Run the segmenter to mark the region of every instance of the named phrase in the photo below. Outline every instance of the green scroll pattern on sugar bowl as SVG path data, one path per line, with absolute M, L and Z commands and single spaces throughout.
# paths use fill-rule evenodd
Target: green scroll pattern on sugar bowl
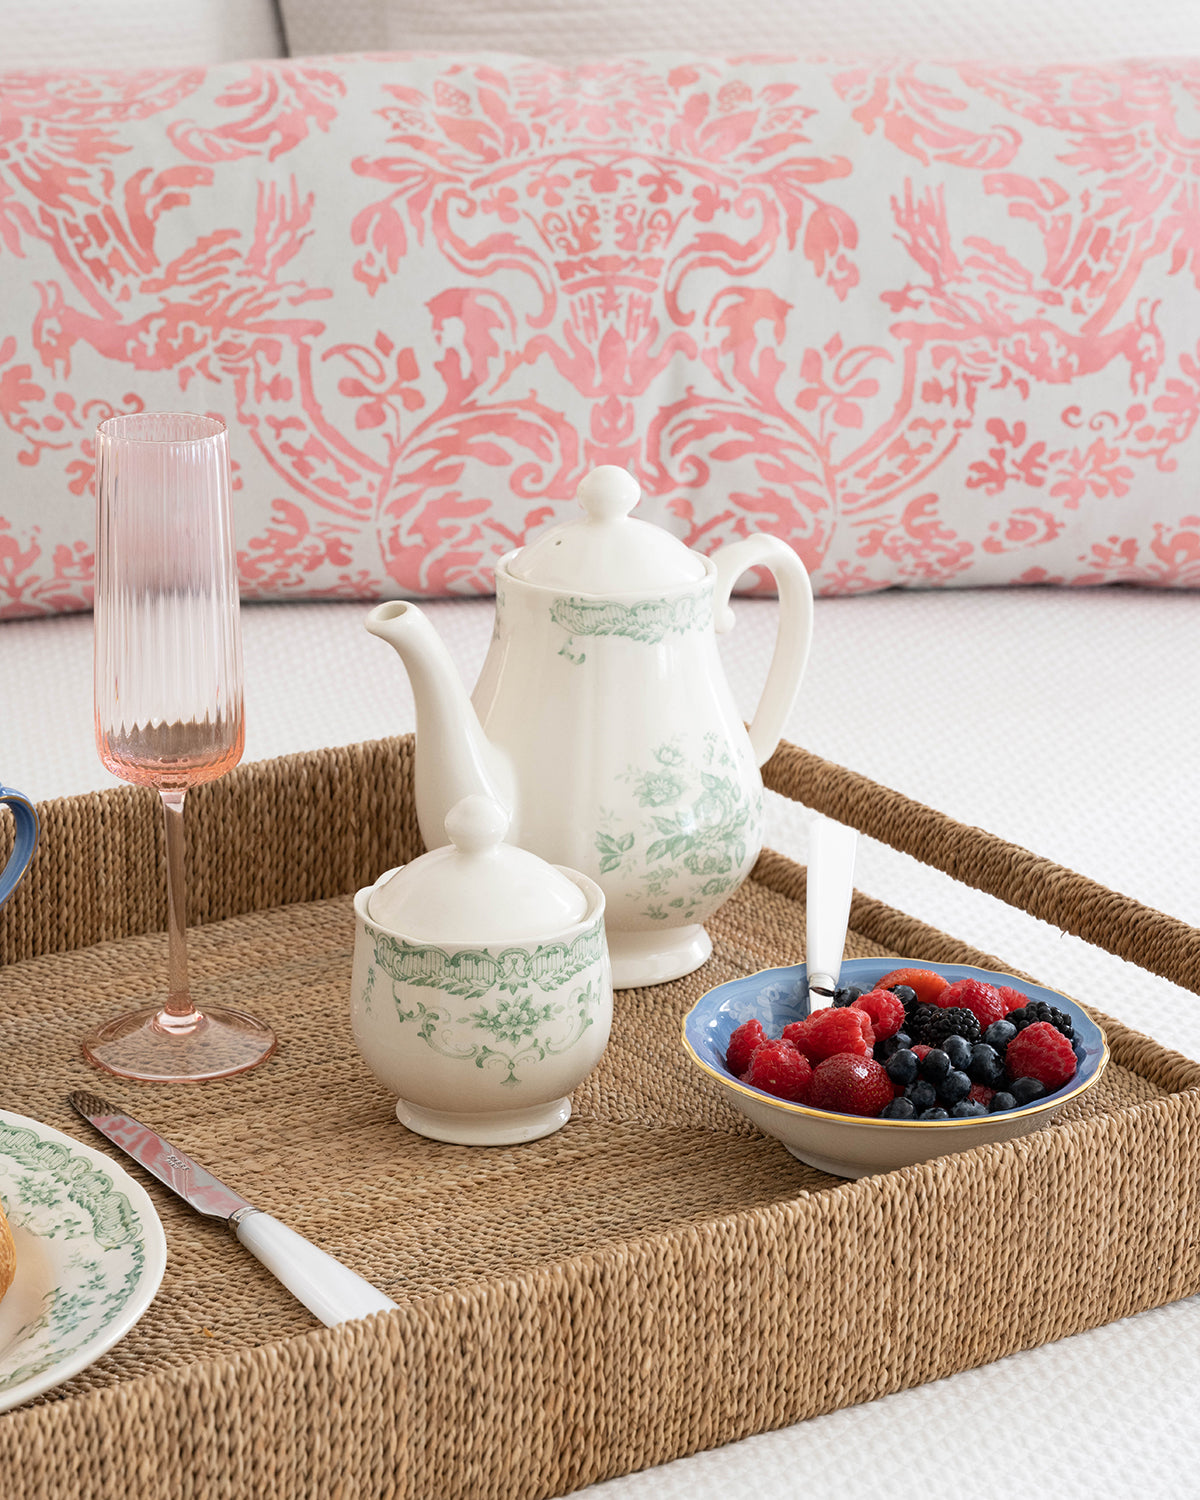
M 600 1000 L 600 988 L 591 980 L 567 1000 L 544 1000 L 536 993 L 498 999 L 491 1007 L 483 1006 L 466 1017 L 455 1020 L 448 1009 L 418 1001 L 412 1010 L 405 1010 L 396 997 L 397 1013 L 401 1023 L 418 1022 L 417 1036 L 439 1055 L 483 1069 L 499 1066 L 508 1069 L 500 1084 L 518 1088 L 523 1080 L 516 1074 L 518 1066 L 562 1054 L 574 1047 L 594 1023 Z M 487 1040 L 474 1040 L 471 1033 L 483 1033 Z
M 532 986 L 546 990 L 556 990 L 600 959 L 605 951 L 604 925 L 598 920 L 569 942 L 550 942 L 524 947 L 513 947 L 494 952 L 486 948 L 451 950 L 440 946 L 415 944 L 382 932 L 375 935 L 376 963 L 396 982 L 438 989 L 458 997 L 481 999 L 493 989 L 514 993 Z
M 682 594 L 672 599 L 642 600 L 628 604 L 615 601 L 598 601 L 575 597 L 556 600 L 550 610 L 552 621 L 567 632 L 568 638 L 558 653 L 577 665 L 586 661 L 586 653 L 575 649 L 575 637 L 623 637 L 645 644 L 657 644 L 671 634 L 681 634 L 711 625 L 713 619 L 711 590 Z

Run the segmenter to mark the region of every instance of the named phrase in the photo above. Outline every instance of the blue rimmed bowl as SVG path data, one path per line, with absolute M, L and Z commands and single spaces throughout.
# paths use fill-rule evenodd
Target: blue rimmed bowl
M 1003 974 L 962 964 L 943 964 L 911 959 L 866 958 L 843 962 L 838 983 L 869 988 L 891 971 L 905 967 L 930 969 L 952 982 L 974 977 L 998 985 L 1011 984 L 1034 1001 L 1044 1001 L 1069 1014 L 1083 1051 L 1075 1076 L 1061 1089 L 1021 1108 L 977 1118 L 939 1121 L 895 1121 L 852 1116 L 785 1101 L 740 1081 L 725 1069 L 725 1054 L 733 1029 L 750 1019 L 759 1018 L 768 1036 L 779 1036 L 784 1026 L 806 1016 L 810 1009 L 805 965 L 772 968 L 722 984 L 704 994 L 683 1020 L 682 1044 L 694 1063 L 724 1090 L 731 1103 L 765 1133 L 777 1139 L 799 1160 L 831 1175 L 856 1178 L 915 1164 L 950 1153 L 1021 1136 L 1048 1124 L 1063 1106 L 1096 1084 L 1110 1059 L 1103 1033 L 1079 1005 L 1058 992 Z

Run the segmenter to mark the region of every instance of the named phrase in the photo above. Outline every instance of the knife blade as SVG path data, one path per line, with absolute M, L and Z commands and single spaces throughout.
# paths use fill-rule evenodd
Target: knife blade
M 94 1093 L 77 1091 L 67 1096 L 73 1108 L 104 1136 L 200 1213 L 225 1220 L 238 1238 L 294 1296 L 328 1327 L 398 1306 L 339 1261 L 231 1189 L 199 1163 L 144 1124 Z

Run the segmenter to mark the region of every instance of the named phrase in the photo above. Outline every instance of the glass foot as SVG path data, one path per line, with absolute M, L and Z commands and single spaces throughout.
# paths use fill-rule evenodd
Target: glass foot
M 266 1060 L 277 1047 L 274 1031 L 246 1013 L 220 1006 L 206 1006 L 203 1012 L 195 1010 L 184 1016 L 172 1016 L 157 1006 L 123 1015 L 98 1027 L 83 1038 L 82 1048 L 85 1058 L 95 1066 L 116 1076 L 143 1081 L 205 1081 L 246 1072 Z

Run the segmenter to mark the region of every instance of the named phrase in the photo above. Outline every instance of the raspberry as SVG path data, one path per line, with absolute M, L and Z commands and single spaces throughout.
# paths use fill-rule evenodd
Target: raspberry
M 814 1066 L 829 1057 L 843 1052 L 863 1056 L 870 1055 L 875 1041 L 870 1017 L 863 1011 L 852 1006 L 844 1009 L 819 1009 L 801 1021 L 792 1023 L 784 1029 L 783 1037 L 805 1055 Z
M 1014 1079 L 1031 1078 L 1041 1083 L 1047 1092 L 1052 1092 L 1062 1086 L 1075 1074 L 1077 1065 L 1071 1042 L 1049 1022 L 1041 1021 L 1027 1027 L 1011 1040 L 1006 1051 L 1005 1062 L 1009 1073 Z
M 749 1066 L 750 1059 L 755 1049 L 768 1039 L 759 1019 L 751 1019 L 736 1028 L 730 1038 L 726 1054 L 726 1066 L 731 1073 L 740 1078 Z
M 915 1043 L 910 1050 L 916 1055 L 919 1060 L 923 1061 L 924 1059 L 933 1048 L 925 1044 Z
M 1006 1008 L 1006 1015 L 1014 1010 L 1023 1008 L 1027 1003 L 1028 997 L 1018 990 L 1009 986 L 1000 986 L 997 991 Z
M 742 1077 L 742 1081 L 773 1095 L 795 1102 L 802 1102 L 808 1094 L 814 1072 L 807 1059 L 789 1043 L 781 1040 L 767 1040 L 760 1044 L 751 1057 L 748 1069 Z
M 990 1107 L 992 1101 L 997 1091 L 980 1083 L 974 1083 L 967 1096 L 968 1100 Z
M 968 977 L 948 986 L 939 996 L 936 1003 L 943 1008 L 964 1008 L 974 1013 L 982 1031 L 1007 1014 L 1007 1008 L 997 989 L 988 982 Z
M 905 985 L 912 989 L 921 1003 L 930 1004 L 938 1003 L 937 996 L 947 987 L 948 981 L 942 976 L 931 970 L 916 968 L 902 968 L 891 972 L 876 982 L 875 989 L 891 989 L 898 985 Z
M 902 1027 L 905 1017 L 904 1007 L 900 1000 L 888 990 L 877 988 L 854 1001 L 851 1008 L 862 1010 L 870 1017 L 876 1041 L 895 1035 Z
M 810 1106 L 860 1116 L 876 1116 L 895 1098 L 895 1090 L 884 1069 L 871 1058 L 846 1054 L 838 1054 L 825 1059 L 815 1069 L 807 1101 Z

